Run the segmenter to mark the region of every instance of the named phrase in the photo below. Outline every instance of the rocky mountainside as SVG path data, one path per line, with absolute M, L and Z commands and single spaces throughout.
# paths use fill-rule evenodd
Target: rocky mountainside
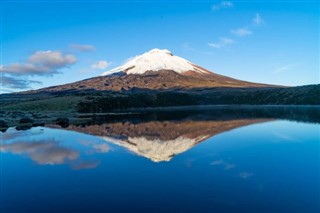
M 166 50 L 155 49 L 135 57 L 123 65 L 107 71 L 96 77 L 73 83 L 36 90 L 36 92 L 43 91 L 47 91 L 94 90 L 118 91 L 138 89 L 164 90 L 177 89 L 211 88 L 216 87 L 229 87 L 233 88 L 252 87 L 272 87 L 272 85 L 263 84 L 248 82 L 217 74 L 209 71 L 180 57 L 173 55 L 170 51 Z

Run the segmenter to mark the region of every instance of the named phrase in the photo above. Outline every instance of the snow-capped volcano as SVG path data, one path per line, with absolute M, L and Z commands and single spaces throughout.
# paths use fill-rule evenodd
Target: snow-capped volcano
M 232 88 L 265 87 L 269 87 L 273 85 L 262 84 L 244 81 L 236 79 L 209 71 L 183 58 L 173 55 L 168 49 L 153 49 L 143 54 L 136 56 L 121 66 L 115 68 L 105 72 L 98 76 L 80 81 L 72 83 L 48 88 L 44 88 L 38 91 L 59 91 L 82 90 L 109 91 L 122 91 L 153 90 L 157 91 L 164 90 L 187 90 L 194 89 L 217 88 L 225 87 Z
M 158 49 L 153 49 L 141 55 L 135 57 L 123 65 L 115 68 L 111 70 L 105 72 L 101 74 L 103 76 L 113 74 L 120 72 L 124 72 L 127 74 L 143 74 L 148 71 L 172 70 L 180 74 L 190 71 L 197 72 L 195 73 L 209 74 L 210 72 L 198 66 L 197 66 L 183 58 L 173 55 L 169 50 L 165 49 L 162 50 Z

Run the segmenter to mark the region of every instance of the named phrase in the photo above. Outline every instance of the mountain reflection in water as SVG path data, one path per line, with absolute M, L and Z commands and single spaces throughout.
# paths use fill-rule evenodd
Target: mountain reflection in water
M 274 108 L 270 110 L 260 109 L 248 109 L 244 108 L 241 110 L 230 109 L 208 110 L 163 111 L 159 112 L 137 113 L 132 115 L 107 117 L 100 116 L 92 118 L 89 122 L 77 125 L 71 125 L 63 129 L 56 125 L 49 125 L 46 127 L 39 127 L 24 131 L 18 131 L 14 128 L 10 128 L 4 133 L 0 133 L 3 140 L 0 146 L 1 152 L 9 152 L 15 154 L 26 156 L 31 159 L 36 163 L 42 165 L 50 165 L 69 164 L 73 169 L 94 168 L 101 163 L 94 156 L 98 154 L 103 154 L 111 151 L 114 145 L 122 147 L 138 155 L 149 159 L 155 162 L 170 161 L 174 156 L 187 151 L 199 143 L 204 141 L 218 134 L 234 129 L 245 126 L 274 120 L 279 118 L 298 121 L 318 123 L 319 108 L 298 108 L 278 109 Z
M 94 135 L 98 135 L 108 142 L 110 142 L 123 147 L 140 156 L 145 157 L 155 162 L 168 161 L 174 156 L 188 150 L 197 144 L 204 141 L 209 138 L 220 133 L 233 129 L 252 124 L 269 121 L 266 119 L 249 119 L 245 120 L 212 121 L 179 120 L 181 121 L 152 121 L 139 123 L 125 122 L 119 122 L 107 124 L 86 126 L 87 127 L 71 126 L 67 128 L 74 131 L 86 133 Z

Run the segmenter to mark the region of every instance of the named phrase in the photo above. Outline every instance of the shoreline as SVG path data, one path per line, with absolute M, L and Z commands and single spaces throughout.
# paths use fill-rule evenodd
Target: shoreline
M 5 130 L 9 127 L 18 127 L 22 129 L 37 126 L 44 126 L 50 124 L 56 124 L 67 125 L 71 124 L 78 125 L 83 125 L 100 124 L 104 122 L 111 122 L 115 120 L 129 120 L 131 119 L 141 121 L 151 119 L 151 118 L 158 119 L 172 118 L 180 114 L 186 117 L 186 118 L 199 115 L 216 119 L 220 118 L 227 119 L 232 116 L 239 117 L 251 118 L 256 116 L 270 118 L 275 118 L 279 117 L 279 113 L 283 118 L 288 118 L 292 117 L 291 113 L 302 121 L 304 116 L 312 117 L 312 120 L 317 123 L 320 122 L 320 105 L 194 105 L 190 106 L 153 107 L 145 108 L 133 108 L 124 110 L 120 110 L 101 113 L 83 113 L 68 111 L 31 111 L 7 110 L 0 114 L 0 131 Z

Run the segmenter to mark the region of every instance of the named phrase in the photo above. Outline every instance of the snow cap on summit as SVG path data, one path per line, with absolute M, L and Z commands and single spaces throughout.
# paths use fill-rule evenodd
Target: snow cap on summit
M 100 75 L 104 76 L 120 72 L 124 72 L 127 74 L 143 74 L 148 71 L 172 70 L 180 74 L 188 71 L 192 71 L 200 73 L 207 73 L 207 71 L 200 68 L 196 66 L 192 63 L 180 57 L 173 55 L 169 50 L 165 49 L 159 49 L 155 48 L 141 55 L 135 57 L 123 65 L 115 68 L 111 70 L 105 72 Z

